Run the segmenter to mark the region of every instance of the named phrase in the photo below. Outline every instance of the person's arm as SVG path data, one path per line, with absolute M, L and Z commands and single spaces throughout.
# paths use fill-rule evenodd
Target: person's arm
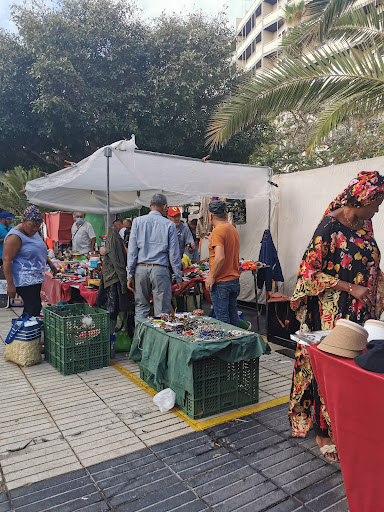
M 343 291 L 348 293 L 354 297 L 363 304 L 367 304 L 368 303 L 373 304 L 375 301 L 375 297 L 372 296 L 369 289 L 363 286 L 353 283 L 349 283 L 345 281 L 339 280 L 332 288 L 339 291 Z
M 47 263 L 49 266 L 52 272 L 53 276 L 56 276 L 57 272 L 57 269 L 50 259 L 51 258 L 47 257 Z
M 5 278 L 7 282 L 7 294 L 10 298 L 14 298 L 16 295 L 16 288 L 14 284 L 12 272 L 12 262 L 21 248 L 22 242 L 19 236 L 11 234 L 7 237 L 4 243 L 3 254 L 3 269 Z
M 169 260 L 172 270 L 176 277 L 177 290 L 181 289 L 182 277 L 181 265 L 180 250 L 176 228 L 173 222 L 169 227 L 168 236 Z
M 213 248 L 215 253 L 214 260 L 212 266 L 209 271 L 209 274 L 206 279 L 205 282 L 206 289 L 211 290 L 213 285 L 215 282 L 216 277 L 222 268 L 225 260 L 225 253 L 224 246 L 217 245 Z
M 137 263 L 138 256 L 137 233 L 136 224 L 137 223 L 133 222 L 128 246 L 127 259 L 127 286 L 130 291 L 134 292 L 134 276 Z
M 195 245 L 194 241 L 193 236 L 189 228 L 190 227 L 186 227 L 186 236 L 185 245 L 190 253 L 192 253 L 195 249 Z
M 95 245 L 96 241 L 96 236 L 92 238 L 91 241 L 91 252 L 95 251 L 94 250 Z

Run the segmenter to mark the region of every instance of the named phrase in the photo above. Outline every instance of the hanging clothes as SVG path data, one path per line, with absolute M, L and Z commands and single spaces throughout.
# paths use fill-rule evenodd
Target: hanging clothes
M 258 288 L 261 289 L 265 283 L 267 293 L 272 290 L 272 281 L 279 282 L 284 282 L 284 279 L 281 268 L 276 249 L 269 229 L 265 230 L 263 235 L 259 257 L 259 261 L 269 266 L 269 268 L 259 269 L 257 279 Z

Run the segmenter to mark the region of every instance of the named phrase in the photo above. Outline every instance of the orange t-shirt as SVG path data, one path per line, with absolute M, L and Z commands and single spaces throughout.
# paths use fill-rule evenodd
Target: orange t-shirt
M 221 269 L 215 278 L 215 282 L 220 282 L 238 279 L 240 275 L 239 264 L 239 258 L 240 242 L 239 235 L 235 227 L 227 222 L 224 222 L 215 227 L 212 232 L 212 237 L 209 246 L 209 266 L 212 268 L 215 255 L 214 247 L 220 246 L 224 247 L 225 260 Z

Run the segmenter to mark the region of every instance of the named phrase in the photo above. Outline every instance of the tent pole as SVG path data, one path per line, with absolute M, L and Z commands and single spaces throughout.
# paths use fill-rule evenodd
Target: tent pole
M 271 226 L 271 195 L 269 195 L 268 215 L 268 228 L 270 232 Z M 272 182 L 273 180 L 273 170 L 274 169 L 270 168 L 269 175 L 269 182 Z
M 112 156 L 112 149 L 109 147 L 105 147 L 104 150 L 104 155 L 107 159 L 107 220 L 107 226 L 106 233 L 108 233 L 108 230 L 110 226 L 110 176 L 110 172 L 109 161 Z

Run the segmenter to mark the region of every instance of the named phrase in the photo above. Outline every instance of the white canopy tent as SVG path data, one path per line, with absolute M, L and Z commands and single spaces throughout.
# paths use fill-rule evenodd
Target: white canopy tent
M 69 211 L 81 210 L 87 213 L 106 214 L 108 209 L 107 160 L 109 164 L 109 185 L 110 213 L 116 213 L 139 207 L 143 205 L 148 206 L 153 194 L 160 191 L 165 194 L 170 205 L 180 205 L 198 202 L 202 196 L 215 196 L 239 199 L 261 198 L 265 205 L 265 199 L 270 197 L 271 187 L 269 183 L 270 168 L 202 160 L 138 150 L 133 135 L 131 141 L 121 140 L 97 151 L 78 163 L 44 177 L 28 182 L 26 186 L 26 193 L 29 202 L 41 206 Z M 104 156 L 105 148 L 111 148 L 111 159 Z

